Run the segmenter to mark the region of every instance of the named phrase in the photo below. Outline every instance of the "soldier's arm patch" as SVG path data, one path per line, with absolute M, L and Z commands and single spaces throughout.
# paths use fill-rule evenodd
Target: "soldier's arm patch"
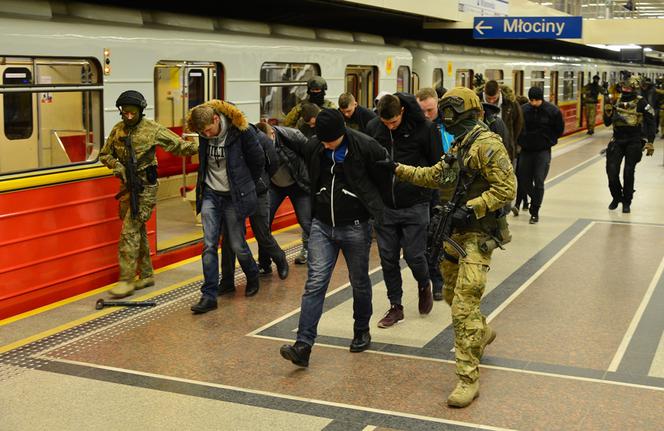
M 506 158 L 504 157 L 500 157 L 498 161 L 498 167 L 505 173 L 509 173 L 511 169 L 511 165 L 510 161 Z

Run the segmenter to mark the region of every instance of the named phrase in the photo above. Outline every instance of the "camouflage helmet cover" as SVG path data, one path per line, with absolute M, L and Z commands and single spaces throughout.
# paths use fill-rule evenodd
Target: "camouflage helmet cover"
M 455 87 L 444 94 L 439 103 L 439 110 L 442 114 L 443 120 L 446 126 L 452 125 L 457 123 L 463 119 L 469 117 L 472 111 L 482 112 L 482 105 L 478 96 L 474 91 L 466 87 Z
M 319 90 L 326 91 L 327 89 L 327 84 L 325 79 L 320 76 L 314 76 L 307 81 L 307 86 L 308 90 L 317 89 L 321 89 Z
M 639 88 L 640 86 L 640 82 L 638 77 L 636 76 L 631 76 L 625 80 L 622 84 L 621 86 L 624 87 L 629 87 L 635 90 Z

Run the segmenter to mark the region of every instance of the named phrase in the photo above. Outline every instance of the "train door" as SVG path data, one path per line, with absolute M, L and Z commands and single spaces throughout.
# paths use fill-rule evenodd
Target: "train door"
M 354 66 L 348 65 L 345 71 L 345 91 L 353 94 L 358 104 L 366 108 L 370 108 L 377 93 L 378 79 L 378 70 L 377 66 Z
M 550 76 L 550 93 L 549 102 L 558 105 L 558 95 L 559 71 L 551 71 Z
M 583 92 L 585 73 L 579 72 L 577 78 L 577 113 L 580 113 L 577 116 L 577 126 L 582 127 L 583 123 L 584 111 L 582 103 L 582 92 Z M 587 73 L 590 75 L 590 72 Z
M 157 151 L 159 180 L 160 184 L 157 203 L 157 251 L 165 250 L 202 239 L 202 231 L 195 214 L 195 189 L 198 163 L 197 156 L 181 157 L 170 154 L 158 147 Z M 177 134 L 182 135 L 188 110 L 210 99 L 222 99 L 223 70 L 221 64 L 210 62 L 176 61 L 160 61 L 154 67 L 154 92 L 155 120 Z
M 512 73 L 513 90 L 517 96 L 524 95 L 524 70 L 513 70 Z
M 456 86 L 461 86 L 473 89 L 473 79 L 474 75 L 473 70 L 469 69 L 457 69 L 456 72 L 456 81 L 455 79 Z

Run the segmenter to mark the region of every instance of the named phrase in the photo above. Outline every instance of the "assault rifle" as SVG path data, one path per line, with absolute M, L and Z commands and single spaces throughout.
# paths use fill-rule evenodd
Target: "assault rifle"
M 126 165 L 125 163 L 126 182 L 125 184 L 126 190 L 115 197 L 118 198 L 126 193 L 130 193 L 130 206 L 131 214 L 134 219 L 138 218 L 139 206 L 139 197 L 144 188 L 143 182 L 139 176 L 137 169 L 138 169 L 136 155 L 131 143 L 131 136 L 130 134 L 123 138 L 128 158 Z

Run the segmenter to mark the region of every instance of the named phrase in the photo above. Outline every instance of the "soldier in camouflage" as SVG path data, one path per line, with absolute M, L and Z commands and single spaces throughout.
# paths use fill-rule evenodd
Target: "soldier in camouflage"
M 286 127 L 290 127 L 294 128 L 299 126 L 298 123 L 301 117 L 303 104 L 309 102 L 315 104 L 321 108 L 332 109 L 336 109 L 337 107 L 333 102 L 325 98 L 327 87 L 325 79 L 319 76 L 315 76 L 307 81 L 307 98 L 296 104 L 286 116 L 282 125 Z
M 450 152 L 456 157 L 450 166 L 442 159 L 432 167 L 415 167 L 399 164 L 395 166 L 396 175 L 402 180 L 421 186 L 441 189 L 441 195 L 449 197 L 450 185 L 454 188 L 454 195 L 465 189 L 466 193 L 457 208 L 451 213 L 453 229 L 451 238 L 464 249 L 467 255 L 463 257 L 446 242 L 444 248 L 444 259 L 441 264 L 444 281 L 444 299 L 451 307 L 455 337 L 456 372 L 459 381 L 447 400 L 448 405 L 456 407 L 466 407 L 479 395 L 479 363 L 485 347 L 495 339 L 495 333 L 487 323 L 480 309 L 480 301 L 484 291 L 493 249 L 511 239 L 504 216 L 505 208 L 515 196 L 515 178 L 510 158 L 497 134 L 490 132 L 479 120 L 482 116 L 482 108 L 478 96 L 469 88 L 457 87 L 444 94 L 439 106 L 447 130 L 455 136 L 456 140 Z
M 604 89 L 599 85 L 600 77 L 596 74 L 592 79 L 592 83 L 586 84 L 583 88 L 582 95 L 584 107 L 584 113 L 587 123 L 587 135 L 593 135 L 596 122 L 596 110 L 599 96 L 604 93 Z
M 121 182 L 120 191 L 117 195 L 119 202 L 119 216 L 123 223 L 118 245 L 119 283 L 109 292 L 116 297 L 123 297 L 131 295 L 135 289 L 141 289 L 155 284 L 146 229 L 146 223 L 150 218 L 156 203 L 158 185 L 157 176 L 157 160 L 155 154 L 157 144 L 167 151 L 180 155 L 191 155 L 197 153 L 198 145 L 194 142 L 186 142 L 165 127 L 142 116 L 147 103 L 141 92 L 129 90 L 122 93 L 116 101 L 122 120 L 114 126 L 100 153 L 99 161 L 112 170 L 114 174 Z M 128 138 L 135 156 L 138 181 L 144 186 L 138 197 L 138 210 L 135 218 L 130 210 L 130 195 L 127 189 L 127 166 L 132 157 L 126 145 Z M 135 280 L 138 265 L 139 279 Z

